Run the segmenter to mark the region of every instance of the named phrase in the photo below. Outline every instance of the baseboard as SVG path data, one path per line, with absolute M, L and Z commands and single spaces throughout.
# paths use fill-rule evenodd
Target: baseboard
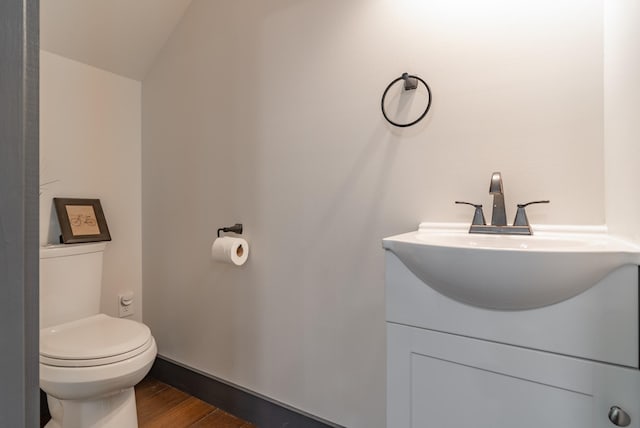
M 152 377 L 170 385 L 240 418 L 255 424 L 261 428 L 344 428 L 330 422 L 290 407 L 274 400 L 181 364 L 159 355 L 155 361 L 150 373 Z

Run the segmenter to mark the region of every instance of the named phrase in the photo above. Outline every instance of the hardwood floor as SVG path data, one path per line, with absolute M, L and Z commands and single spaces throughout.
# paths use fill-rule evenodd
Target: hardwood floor
M 147 376 L 135 389 L 139 428 L 158 428 L 162 427 L 181 428 L 257 428 L 255 425 L 240 419 L 166 384 Z

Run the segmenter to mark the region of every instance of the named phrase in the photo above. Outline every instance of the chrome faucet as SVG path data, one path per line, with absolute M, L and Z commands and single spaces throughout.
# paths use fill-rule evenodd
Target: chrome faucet
M 544 203 L 549 203 L 549 200 L 534 201 L 524 204 L 519 204 L 513 225 L 508 225 L 506 219 L 506 213 L 504 199 L 503 181 L 500 172 L 494 172 L 491 177 L 489 193 L 493 196 L 493 204 L 491 225 L 486 225 L 482 209 L 482 205 L 466 202 L 456 201 L 456 204 L 465 204 L 473 206 L 475 209 L 474 217 L 468 233 L 501 234 L 531 235 L 532 231 L 525 210 L 526 206 L 533 204 Z

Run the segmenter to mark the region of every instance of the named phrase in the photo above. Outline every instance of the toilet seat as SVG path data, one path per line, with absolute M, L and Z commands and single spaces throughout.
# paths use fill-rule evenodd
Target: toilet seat
M 40 363 L 51 366 L 62 367 L 89 367 L 110 364 L 129 359 L 146 351 L 152 346 L 153 340 L 149 328 L 145 325 L 134 321 L 110 317 L 103 314 L 100 314 L 55 326 L 45 328 L 40 331 Z

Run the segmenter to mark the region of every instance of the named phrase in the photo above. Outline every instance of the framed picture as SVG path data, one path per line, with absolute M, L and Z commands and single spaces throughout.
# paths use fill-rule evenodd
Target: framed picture
M 99 199 L 56 198 L 53 199 L 61 231 L 61 243 L 76 243 L 100 241 L 110 241 L 111 238 L 103 211 Z

